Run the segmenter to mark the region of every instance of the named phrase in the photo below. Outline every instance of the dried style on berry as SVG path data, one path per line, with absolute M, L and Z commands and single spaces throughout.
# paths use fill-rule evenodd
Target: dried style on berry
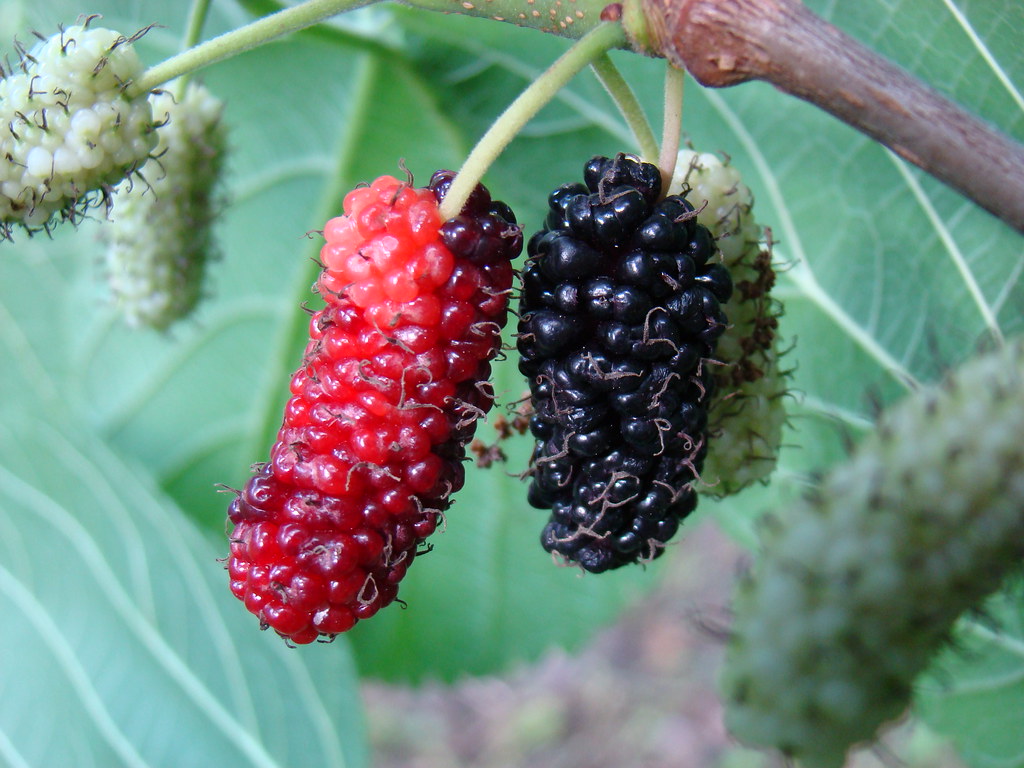
M 232 503 L 228 515 L 234 524 L 229 565 L 232 592 L 265 624 L 297 644 L 345 631 L 396 599 L 399 583 L 464 480 L 463 459 L 478 420 L 492 405 L 489 362 L 498 352 L 513 275 L 511 261 L 521 250 L 522 234 L 510 209 L 478 185 L 458 217 L 442 222 L 437 209 L 455 174 L 439 170 L 424 190 L 385 176 L 346 195 L 343 215 L 327 222 L 318 289 L 327 306 L 312 315 L 305 361 L 291 381 L 291 395 L 271 458 Z
M 785 422 L 786 375 L 779 367 L 778 306 L 770 295 L 775 279 L 770 248 L 762 245 L 763 233 L 753 215 L 753 196 L 735 168 L 714 155 L 686 150 L 680 152 L 670 192 L 679 194 L 686 190 L 688 199 L 698 208 L 698 221 L 711 231 L 736 289 L 724 308 L 730 324 L 719 340 L 715 356 L 723 365 L 715 369 L 716 392 L 711 402 L 709 419 L 711 439 L 704 467 L 701 491 L 716 496 L 729 496 L 758 481 L 765 481 L 775 468 Z
M 109 188 L 141 166 L 157 143 L 154 120 L 146 94 L 130 95 L 127 87 L 144 69 L 128 38 L 110 29 L 88 27 L 88 23 L 61 31 L 28 52 L 18 45 L 20 63 L 1 73 L 0 86 L 0 208 L 0 240 L 9 237 L 12 223 L 22 225 L 30 232 L 48 227 L 54 219 L 75 221 L 93 201 L 105 199 Z
M 569 183 L 551 193 L 547 226 L 530 240 L 528 265 L 524 268 L 519 330 L 520 370 L 529 380 L 535 414 L 529 424 L 536 443 L 528 501 L 534 506 L 553 510 L 542 536 L 542 546 L 589 571 L 599 572 L 658 557 L 682 520 L 696 507 L 695 485 L 706 453 L 707 408 L 715 386 L 711 360 L 727 321 L 721 308 L 733 291 L 728 271 L 715 260 L 714 240 L 686 199 L 673 195 L 659 202 L 661 183 L 658 168 L 622 154 L 613 159 L 594 157 L 584 168 L 585 185 Z
M 883 415 L 875 432 L 861 443 L 849 460 L 831 472 L 813 494 L 778 518 L 768 518 L 763 533 L 763 555 L 740 586 L 734 605 L 735 621 L 723 678 L 727 725 L 736 737 L 752 745 L 773 746 L 813 768 L 837 768 L 851 745 L 873 738 L 878 726 L 902 713 L 909 703 L 913 682 L 948 640 L 956 619 L 996 589 L 1008 574 L 1020 571 L 1024 556 L 1024 346 L 1021 341 L 967 363 L 940 387 L 918 392 Z
M 191 312 L 201 298 L 206 264 L 214 255 L 212 224 L 222 205 L 217 190 L 223 166 L 226 138 L 221 120 L 224 104 L 200 84 L 189 83 L 178 101 L 171 92 L 164 91 L 150 96 L 154 114 L 163 122 L 154 158 L 145 164 L 134 179 L 124 181 L 116 190 L 109 226 L 104 229 L 109 243 L 106 256 L 107 275 L 114 297 L 129 326 L 145 325 L 162 330 Z

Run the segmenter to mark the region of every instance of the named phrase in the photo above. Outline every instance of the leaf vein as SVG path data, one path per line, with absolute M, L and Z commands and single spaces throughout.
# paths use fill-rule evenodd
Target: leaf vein
M 78 695 L 85 711 L 104 739 L 127 766 L 146 768 L 149 764 L 136 750 L 129 739 L 117 726 L 86 671 L 77 659 L 75 652 L 57 624 L 37 599 L 12 573 L 0 564 L 0 588 L 12 601 L 34 628 L 41 643 L 46 646 Z
M 1024 272 L 1024 258 L 1020 258 L 1016 262 L 1013 269 L 1006 279 L 999 294 L 993 302 L 993 311 L 998 315 L 1008 299 L 1011 292 L 1018 282 Z
M 987 46 L 977 33 L 965 15 L 952 0 L 942 0 L 947 8 L 956 20 L 988 66 L 1021 111 L 1024 111 L 1024 97 L 1014 85 L 1005 71 L 999 64 Z
M 239 663 L 240 653 L 215 605 L 215 601 L 207 582 L 201 576 L 192 557 L 179 556 L 174 560 L 198 609 L 198 615 L 203 617 L 233 694 L 235 710 L 248 728 L 254 732 L 258 726 L 253 699 L 243 671 Z M 55 452 L 63 453 L 68 466 L 77 465 L 78 474 L 84 484 L 95 486 L 86 471 L 91 460 L 49 425 L 39 424 L 34 432 L 47 437 Z M 153 517 L 151 505 L 143 502 L 132 508 L 149 518 L 154 527 L 160 531 L 162 541 L 177 552 L 182 553 L 190 551 L 176 529 Z M 107 508 L 120 510 L 130 517 L 129 509 L 103 473 L 102 488 L 96 488 L 96 498 L 106 499 Z M 97 449 L 90 455 L 93 463 L 106 459 L 109 466 L 110 455 Z M 143 551 L 143 545 L 139 543 L 130 549 Z M 155 624 L 155 611 L 151 607 L 149 614 Z M 145 579 L 147 584 L 151 581 L 146 574 Z
M 276 306 L 264 297 L 254 296 L 243 299 L 239 299 L 224 307 L 213 317 L 202 333 L 191 338 L 188 343 L 176 346 L 172 354 L 167 355 L 134 392 L 132 396 L 124 398 L 116 409 L 109 413 L 104 424 L 104 431 L 107 436 L 115 435 L 124 429 L 133 417 L 137 415 L 154 396 L 160 392 L 177 371 L 193 360 L 199 349 L 210 343 L 221 333 L 233 326 L 248 320 L 261 319 L 281 313 L 283 306 Z
M 722 96 L 711 90 L 704 94 L 710 103 L 734 132 L 742 146 L 746 149 L 766 185 L 770 198 L 778 213 L 784 237 L 788 243 L 795 263 L 788 274 L 793 283 L 797 285 L 806 297 L 837 325 L 905 389 L 912 392 L 917 386 L 916 379 L 903 364 L 899 361 L 848 314 L 820 284 L 809 263 L 790 210 L 782 193 L 780 183 L 756 141 L 736 114 L 727 104 Z
M 153 658 L 224 734 L 228 740 L 236 745 L 254 764 L 266 768 L 281 768 L 265 749 L 223 706 L 204 683 L 198 679 L 172 647 L 140 616 L 115 575 L 109 568 L 95 539 L 65 508 L 41 490 L 29 485 L 0 465 L 0 488 L 4 488 L 25 507 L 51 523 L 57 532 L 69 541 L 101 586 L 104 593 L 127 626 Z
M 0 755 L 7 763 L 12 768 L 32 768 L 29 764 L 17 749 L 5 731 L 0 727 Z
M 1024 640 L 1018 640 L 1003 633 L 992 630 L 975 620 L 965 619 L 958 624 L 960 629 L 980 639 L 988 642 L 1024 660 Z
M 993 310 L 984 296 L 972 271 L 949 229 L 938 214 L 924 190 L 918 178 L 912 173 L 907 164 L 890 150 L 886 149 L 886 155 L 894 165 L 931 224 L 964 282 L 989 331 L 996 340 L 1003 341 L 1003 335 Z

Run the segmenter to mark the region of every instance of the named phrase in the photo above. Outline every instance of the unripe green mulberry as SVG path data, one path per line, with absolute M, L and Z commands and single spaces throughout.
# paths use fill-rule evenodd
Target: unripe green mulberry
M 92 194 L 118 182 L 144 162 L 156 144 L 152 113 L 145 94 L 130 96 L 126 85 L 141 75 L 143 67 L 129 40 L 115 31 L 87 26 L 71 27 L 39 44 L 31 53 L 21 51 L 20 65 L 11 68 L 0 81 L 0 227 L 0 240 L 9 236 L 11 224 L 21 224 L 31 232 L 49 225 L 55 218 L 74 220 L 90 203 L 105 196 Z
M 764 527 L 763 556 L 739 588 L 734 607 L 735 623 L 723 675 L 727 726 L 737 738 L 752 745 L 773 746 L 815 768 L 839 767 L 849 746 L 872 738 L 880 724 L 899 715 L 909 703 L 913 682 L 948 639 L 956 619 L 996 589 L 1010 572 L 1020 569 L 1024 549 L 1024 345 L 1020 342 L 967 363 L 939 388 L 919 392 L 886 413 L 848 461 L 830 473 L 813 495 Z
M 770 251 L 762 246 L 762 229 L 752 214 L 753 196 L 735 168 L 714 155 L 686 150 L 680 152 L 670 194 L 677 194 L 690 187 L 689 199 L 699 211 L 698 221 L 711 230 L 736 289 L 724 310 L 731 323 L 719 341 L 715 359 L 725 363 L 715 374 L 717 386 L 710 413 L 712 435 L 702 475 L 702 491 L 717 496 L 727 496 L 768 477 L 775 467 L 786 416 L 784 407 L 785 381 L 779 366 L 777 319 L 779 312 L 769 293 L 775 280 Z
M 169 91 L 151 95 L 154 116 L 166 123 L 158 130 L 159 141 L 154 157 L 140 170 L 141 179 L 126 180 L 116 191 L 108 234 L 107 268 L 112 291 L 129 325 L 148 325 L 162 330 L 191 311 L 201 297 L 204 268 L 214 250 L 212 222 L 220 207 L 216 192 L 223 163 L 225 138 L 221 118 L 224 104 L 202 86 L 191 82 L 177 102 Z

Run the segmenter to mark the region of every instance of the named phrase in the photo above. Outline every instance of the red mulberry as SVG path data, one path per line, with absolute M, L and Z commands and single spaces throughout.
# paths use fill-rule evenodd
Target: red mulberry
M 234 527 L 229 565 L 232 592 L 266 625 L 297 644 L 344 632 L 396 599 L 399 583 L 464 479 L 462 462 L 477 421 L 492 405 L 489 362 L 498 351 L 513 274 L 511 260 L 521 251 L 522 235 L 511 211 L 479 185 L 458 217 L 442 222 L 437 209 L 455 174 L 439 170 L 424 190 L 385 176 L 346 195 L 343 216 L 327 221 L 318 289 L 327 306 L 311 316 L 309 342 L 302 367 L 294 374 L 282 425 L 269 459 L 228 509 Z

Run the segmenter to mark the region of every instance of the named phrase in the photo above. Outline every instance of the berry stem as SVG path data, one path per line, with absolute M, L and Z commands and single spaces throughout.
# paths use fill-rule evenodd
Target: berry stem
M 666 65 L 664 103 L 664 110 L 662 142 L 658 165 L 662 178 L 662 194 L 666 196 L 674 173 L 679 149 L 685 79 L 685 70 L 679 69 L 670 63 Z
M 658 157 L 658 145 L 650 124 L 635 94 L 611 59 L 607 52 L 592 61 L 591 66 L 602 85 L 608 93 L 634 135 L 643 160 L 652 164 Z
M 624 44 L 625 38 L 622 28 L 618 22 L 606 22 L 597 27 L 574 44 L 509 105 L 478 142 L 460 169 L 440 207 L 440 215 L 446 220 L 458 215 L 473 189 L 493 162 L 532 117 L 542 108 L 582 69 L 612 48 Z
M 210 4 L 210 0 L 193 0 L 190 8 L 182 43 L 181 50 L 183 52 L 193 47 L 198 43 L 202 29 L 207 17 Z
M 178 54 L 165 61 L 150 68 L 129 89 L 132 94 L 147 92 L 177 77 L 190 73 L 258 46 L 276 38 L 313 25 L 337 14 L 370 4 L 376 0 L 308 0 L 306 2 L 265 17 Z
M 184 52 L 194 47 L 198 42 L 207 17 L 210 4 L 210 0 L 193 0 L 188 15 L 185 32 L 183 36 L 180 51 Z M 179 101 L 183 96 L 191 74 L 187 73 L 177 79 L 173 85 L 173 95 Z

